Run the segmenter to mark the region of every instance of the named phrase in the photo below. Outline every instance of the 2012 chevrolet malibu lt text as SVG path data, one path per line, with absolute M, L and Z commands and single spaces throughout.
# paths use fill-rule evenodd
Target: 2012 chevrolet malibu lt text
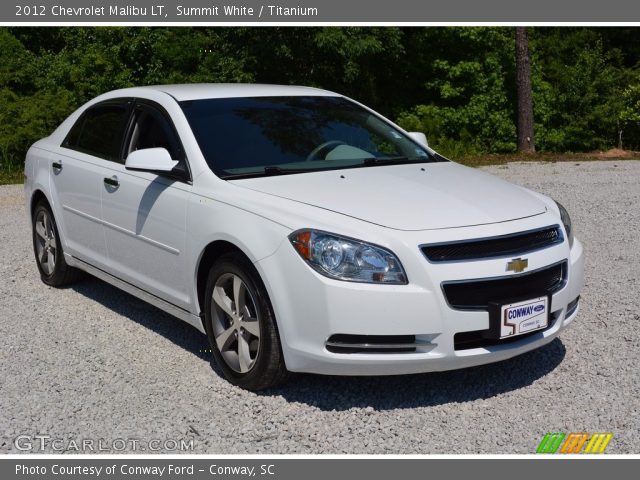
M 547 344 L 576 317 L 583 280 L 584 254 L 564 207 L 549 198 L 447 160 L 428 147 L 424 134 L 407 132 L 365 106 L 336 93 L 307 87 L 259 85 L 196 84 L 130 88 L 102 94 L 77 110 L 48 137 L 36 142 L 27 153 L 25 191 L 37 265 L 44 283 L 56 287 L 78 280 L 82 270 L 137 296 L 191 324 L 207 335 L 217 364 L 229 381 L 246 389 L 261 389 L 281 384 L 291 371 L 338 375 L 388 375 L 456 369 L 503 360 Z

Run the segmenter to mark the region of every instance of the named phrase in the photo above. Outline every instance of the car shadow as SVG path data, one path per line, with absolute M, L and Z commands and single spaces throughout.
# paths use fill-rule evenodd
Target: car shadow
M 103 305 L 107 308 L 161 335 L 178 346 L 190 352 L 202 360 L 209 362 L 211 355 L 209 351 L 210 347 L 206 336 L 189 325 L 169 314 L 99 279 L 88 275 L 80 282 L 69 287 L 84 296 Z
M 566 350 L 560 339 L 556 338 L 548 344 L 540 348 L 508 360 L 492 364 L 452 371 L 396 376 L 361 377 L 346 377 L 299 374 L 283 387 L 259 392 L 260 395 L 281 396 L 290 402 L 304 403 L 324 411 L 341 411 L 353 408 L 365 408 L 370 407 L 376 410 L 410 409 L 417 407 L 435 406 L 453 403 L 459 403 L 489 398 L 528 386 L 555 369 L 564 358 Z
M 566 350 L 561 340 L 557 337 L 551 343 L 535 350 L 502 362 L 459 370 L 409 375 L 366 377 L 349 377 L 297 374 L 283 387 L 256 392 L 258 396 L 279 396 L 290 402 L 302 403 L 326 411 L 342 411 L 354 408 L 372 408 L 376 410 L 406 409 L 457 403 L 489 398 L 528 386 L 554 370 L 563 360 Z M 89 276 L 83 281 L 70 287 L 81 294 L 157 333 L 211 365 L 214 374 L 222 376 L 220 369 L 212 360 L 207 337 L 195 329 L 165 312 L 99 279 Z M 407 391 L 413 391 L 412 395 L 407 395 Z
M 171 187 L 174 182 L 172 179 L 162 177 L 158 177 L 149 183 L 145 189 L 142 196 L 137 210 L 136 227 L 136 234 L 140 235 L 151 211 L 156 201 L 164 191 Z

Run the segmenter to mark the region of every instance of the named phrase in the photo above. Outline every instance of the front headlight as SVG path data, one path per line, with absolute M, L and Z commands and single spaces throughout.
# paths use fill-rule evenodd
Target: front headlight
M 350 238 L 318 230 L 304 229 L 293 233 L 288 237 L 295 249 L 306 262 L 319 273 L 333 279 L 356 282 L 390 284 L 407 284 L 407 277 L 399 260 L 393 253 L 381 247 Z
M 569 215 L 567 211 L 560 203 L 556 201 L 558 207 L 560 212 L 560 216 L 566 232 L 568 239 L 570 247 L 574 246 L 573 245 L 574 239 L 572 228 L 571 220 Z

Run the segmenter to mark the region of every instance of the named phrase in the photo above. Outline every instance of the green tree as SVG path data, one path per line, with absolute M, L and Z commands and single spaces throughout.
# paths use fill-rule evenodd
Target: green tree
M 29 145 L 49 133 L 70 113 L 92 97 L 116 88 L 150 84 L 204 82 L 253 82 L 309 85 L 338 91 L 375 108 L 410 130 L 424 131 L 435 148 L 452 157 L 486 153 L 516 151 L 516 80 L 513 28 L 496 27 L 418 28 L 361 27 L 225 28 L 71 27 L 27 28 L 0 28 L 0 162 L 6 168 L 19 168 Z M 528 28 L 537 150 L 546 151 L 585 151 L 610 148 L 621 143 L 626 148 L 640 149 L 640 123 L 638 119 L 640 88 L 640 30 L 636 28 L 544 28 Z
M 400 115 L 398 120 L 404 127 L 421 126 L 434 146 L 454 155 L 487 152 L 510 152 L 516 149 L 516 132 L 514 118 L 514 38 L 511 30 L 502 28 L 450 28 L 443 30 L 426 29 L 420 42 L 433 46 L 427 55 L 429 64 L 422 66 L 426 73 L 423 84 L 428 102 Z

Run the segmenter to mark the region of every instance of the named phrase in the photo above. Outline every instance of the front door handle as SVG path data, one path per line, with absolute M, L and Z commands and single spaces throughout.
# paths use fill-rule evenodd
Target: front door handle
M 117 176 L 113 175 L 115 176 L 109 177 L 105 177 L 103 180 L 105 185 L 107 185 L 113 187 L 117 187 L 119 186 L 119 182 Z
M 52 164 L 52 169 L 57 172 L 56 173 L 60 171 L 62 168 L 62 162 L 60 161 L 54 161 Z

